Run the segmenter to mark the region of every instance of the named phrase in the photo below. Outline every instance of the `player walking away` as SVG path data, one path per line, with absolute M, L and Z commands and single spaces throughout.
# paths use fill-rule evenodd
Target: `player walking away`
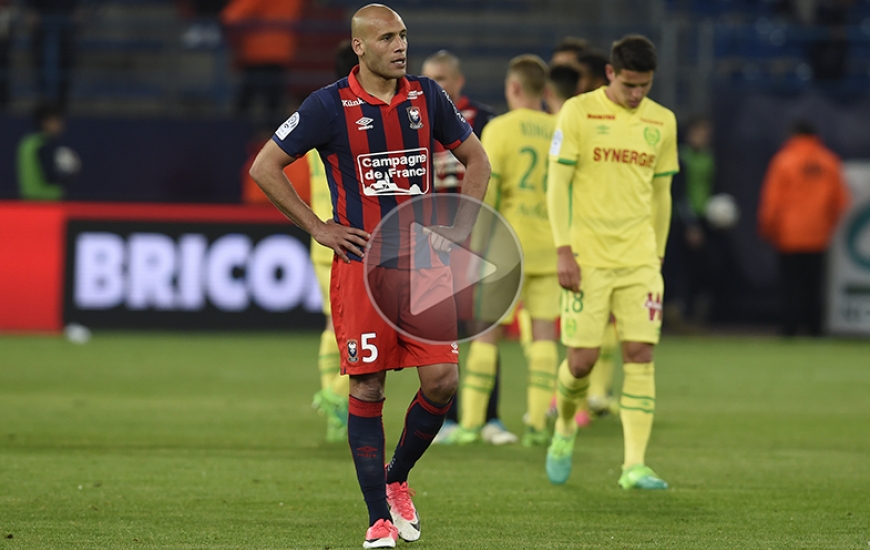
M 618 412 L 618 403 L 611 397 L 615 352 L 618 344 L 614 322 L 609 322 L 605 331 L 601 346 L 601 352 L 598 360 L 590 375 L 587 400 L 580 400 L 575 418 L 577 425 L 582 427 L 588 425 L 592 418 Z M 555 114 L 559 112 L 566 101 L 575 95 L 579 85 L 582 89 L 584 85 L 593 87 L 589 89 L 583 89 L 583 93 L 599 88 L 598 78 L 582 80 L 581 73 L 569 65 L 558 64 L 550 67 L 544 98 L 549 112 Z M 600 70 L 603 74 L 608 61 L 601 54 L 593 51 L 581 54 L 581 59 L 594 58 L 597 66 L 599 57 L 604 60 Z M 556 416 L 556 398 L 554 394 L 548 415 Z M 606 73 L 604 77 L 606 83 Z
M 505 95 L 510 112 L 492 120 L 484 130 L 482 141 L 493 169 L 485 201 L 504 216 L 516 232 L 524 253 L 523 302 L 531 317 L 533 340 L 525 350 L 529 366 L 526 427 L 522 440 L 523 446 L 548 445 L 550 435 L 546 426 L 546 413 L 554 390 L 558 354 L 554 321 L 559 315 L 559 288 L 556 273 L 556 254 L 547 216 L 546 201 L 546 159 L 556 118 L 542 109 L 548 67 L 538 56 L 522 55 L 510 61 L 505 84 Z M 484 423 L 486 401 L 492 388 L 496 369 L 497 346 L 501 333 L 499 326 L 472 341 L 462 384 L 461 394 L 462 404 L 460 426 L 451 436 L 453 442 L 462 444 L 477 441 Z M 483 308 L 488 302 L 485 295 L 476 298 Z M 509 324 L 513 321 L 512 315 L 502 323 Z
M 625 447 L 623 470 L 618 483 L 624 488 L 663 489 L 668 485 L 645 465 L 645 453 L 652 427 L 655 405 L 653 349 L 660 337 L 663 285 L 661 270 L 671 212 L 670 183 L 678 168 L 675 114 L 646 97 L 652 85 L 657 62 L 654 45 L 644 36 L 630 35 L 613 44 L 608 74 L 610 85 L 568 100 L 559 115 L 550 151 L 548 205 L 558 256 L 558 278 L 563 289 L 561 313 L 562 342 L 567 346 L 567 358 L 559 368 L 557 386 L 558 416 L 554 436 L 547 453 L 546 470 L 551 483 L 565 483 L 570 475 L 576 428 L 573 421 L 578 401 L 587 394 L 589 374 L 599 355 L 603 332 L 612 310 L 623 347 L 624 379 L 620 405 Z
M 398 171 L 390 181 L 397 190 L 371 190 L 378 180 L 370 168 L 374 159 L 392 165 L 429 158 L 435 140 L 445 144 L 467 168 L 462 193 L 482 201 L 491 170 L 482 145 L 441 88 L 429 78 L 406 76 L 407 30 L 399 14 L 381 4 L 370 4 L 357 11 L 352 20 L 352 45 L 360 63 L 349 76 L 311 94 L 262 149 L 250 170 L 253 177 L 278 209 L 321 244 L 334 250 L 330 292 L 334 326 L 341 355 L 341 370 L 350 376 L 348 424 L 348 441 L 369 516 L 364 548 L 393 548 L 398 537 L 412 542 L 420 537 L 420 521 L 408 490 L 408 474 L 438 432 L 458 384 L 458 351 L 452 344 L 428 344 L 402 335 L 386 320 L 380 317 L 367 295 L 362 257 L 371 233 L 385 214 L 409 199 L 412 186 L 427 194 L 433 188 L 431 164 L 422 161 L 422 171 Z M 408 409 L 404 428 L 393 456 L 385 470 L 385 437 L 382 420 L 386 371 L 416 366 L 421 386 Z M 333 202 L 333 218 L 322 222 L 300 199 L 281 169 L 315 147 L 324 163 Z M 444 251 L 443 241 L 462 242 L 470 231 L 475 212 L 459 210 L 456 227 L 442 228 L 432 238 L 432 247 Z M 420 273 L 433 278 L 431 289 L 453 292 L 449 268 L 436 266 Z M 389 279 L 399 270 L 375 264 L 369 278 Z M 445 335 L 456 334 L 456 327 L 442 321 L 446 316 L 439 318 Z
M 612 398 L 613 379 L 618 342 L 615 321 L 611 316 L 603 334 L 599 357 L 589 375 L 589 386 L 585 410 L 577 416 L 579 425 L 583 425 L 582 414 L 586 414 L 585 424 L 593 418 L 618 413 L 618 402 Z M 607 70 L 608 60 L 604 54 L 596 50 L 587 49 L 580 54 L 578 60 L 581 69 L 581 73 L 579 85 L 580 93 L 590 92 L 608 84 Z
M 489 106 L 471 100 L 462 93 L 465 83 L 465 79 L 459 58 L 447 50 L 440 50 L 427 58 L 422 65 L 422 74 L 437 82 L 446 92 L 479 138 L 483 129 L 495 114 Z M 465 168 L 451 152 L 443 147 L 440 143 L 436 143 L 433 157 L 435 169 L 435 188 L 437 192 L 458 193 L 461 189 Z M 516 443 L 518 439 L 516 435 L 507 430 L 499 418 L 498 409 L 500 374 L 497 368 L 495 385 L 490 395 L 486 413 L 486 423 L 481 433 L 483 440 L 495 445 Z M 455 398 L 445 420 L 444 424 L 433 442 L 437 444 L 451 444 L 450 434 L 458 427 L 459 398 Z M 459 311 L 460 318 L 471 319 L 473 311 L 463 312 Z M 457 304 L 470 304 L 474 299 L 459 299 Z M 463 292 L 474 292 L 471 287 Z
M 318 366 L 321 382 L 321 389 L 313 397 L 313 407 L 326 417 L 327 423 L 326 442 L 339 442 L 347 440 L 347 424 L 349 381 L 348 377 L 340 373 L 340 355 L 333 327 L 329 294 L 330 271 L 334 256 L 333 250 L 311 240 L 311 258 L 323 298 L 323 312 L 326 318 L 326 326 L 321 335 L 318 359 Z M 312 212 L 320 219 L 332 218 L 332 200 L 324 166 L 314 148 L 305 155 L 309 170 Z M 335 54 L 336 77 L 340 79 L 348 75 L 357 64 L 357 58 L 349 40 L 339 45 Z

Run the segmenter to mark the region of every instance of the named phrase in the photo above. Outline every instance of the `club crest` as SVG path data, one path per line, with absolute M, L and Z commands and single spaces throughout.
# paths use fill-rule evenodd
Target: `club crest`
M 420 130 L 423 126 L 421 112 L 419 107 L 415 106 L 411 106 L 407 108 L 408 117 L 410 122 L 410 128 L 414 130 Z
M 356 363 L 358 360 L 358 343 L 356 339 L 350 339 L 347 343 L 347 350 L 348 362 L 352 363 Z

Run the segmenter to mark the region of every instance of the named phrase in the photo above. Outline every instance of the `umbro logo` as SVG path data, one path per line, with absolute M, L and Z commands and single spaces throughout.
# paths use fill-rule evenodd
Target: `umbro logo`
M 364 446 L 355 449 L 357 456 L 364 458 L 377 458 L 379 449 L 371 446 Z
M 374 128 L 371 124 L 374 120 L 374 119 L 367 117 L 363 117 L 356 121 L 356 123 L 358 126 L 358 130 L 366 130 Z
M 410 90 L 407 95 L 408 99 L 410 100 L 414 100 L 423 95 L 423 92 L 418 90 Z

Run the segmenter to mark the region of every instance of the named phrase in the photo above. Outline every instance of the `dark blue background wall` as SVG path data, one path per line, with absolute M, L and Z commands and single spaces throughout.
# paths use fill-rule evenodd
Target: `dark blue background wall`
M 68 118 L 66 131 L 62 140 L 78 153 L 82 161 L 82 170 L 79 178 L 69 190 L 69 200 L 124 201 L 211 202 L 240 202 L 240 172 L 247 155 L 246 149 L 251 133 L 247 123 L 231 120 L 127 119 Z M 14 198 L 18 196 L 15 172 L 17 142 L 34 127 L 29 118 L 0 116 L 0 198 Z

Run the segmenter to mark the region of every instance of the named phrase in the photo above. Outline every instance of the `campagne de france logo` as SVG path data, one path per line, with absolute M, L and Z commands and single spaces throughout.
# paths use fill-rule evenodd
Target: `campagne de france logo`
M 429 192 L 430 156 L 428 148 L 416 148 L 403 150 L 382 152 L 358 155 L 357 159 L 360 181 L 363 185 L 363 193 L 368 196 L 389 195 L 417 195 Z

